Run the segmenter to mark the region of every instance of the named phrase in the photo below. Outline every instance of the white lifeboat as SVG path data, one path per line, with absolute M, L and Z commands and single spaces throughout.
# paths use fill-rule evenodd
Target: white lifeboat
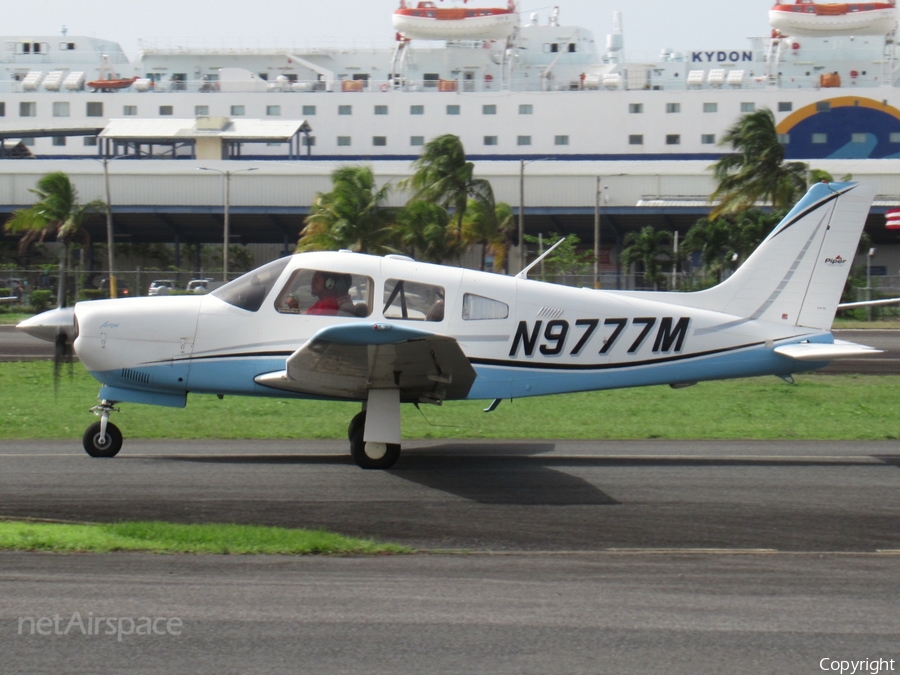
M 896 0 L 883 0 L 876 2 L 844 3 L 817 3 L 812 0 L 797 0 L 792 4 L 777 2 L 768 13 L 771 26 L 783 35 L 798 36 L 849 36 L 886 35 L 897 27 Z
M 407 6 L 406 0 L 401 0 L 400 8 L 395 11 L 392 16 L 393 27 L 399 35 L 406 39 L 443 40 L 465 39 L 480 40 L 491 40 L 504 39 L 510 36 L 518 23 L 518 18 L 514 0 L 509 0 L 507 8 L 446 7 L 437 7 L 434 2 L 426 1 L 418 2 L 415 7 Z

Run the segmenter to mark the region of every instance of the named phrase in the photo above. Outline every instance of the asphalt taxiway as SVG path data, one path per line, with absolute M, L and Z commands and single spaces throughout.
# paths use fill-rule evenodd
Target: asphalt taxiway
M 896 602 L 900 585 L 900 448 L 896 441 L 874 442 L 408 442 L 395 470 L 366 472 L 351 464 L 343 442 L 321 441 L 129 441 L 118 458 L 89 459 L 74 442 L 6 442 L 0 449 L 0 516 L 95 522 L 153 517 L 180 522 L 225 521 L 322 528 L 407 544 L 428 552 L 407 556 L 315 557 L 0 554 L 0 653 L 9 672 L 174 673 L 699 673 L 821 672 L 821 660 L 900 659 Z M 178 618 L 178 633 L 85 635 L 73 621 L 77 612 L 82 625 L 88 616 L 130 620 Z M 33 635 L 28 621 L 58 617 L 59 631 Z

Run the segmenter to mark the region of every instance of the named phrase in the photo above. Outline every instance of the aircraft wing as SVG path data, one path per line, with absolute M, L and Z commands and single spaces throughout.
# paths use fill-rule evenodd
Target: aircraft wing
M 284 390 L 334 398 L 366 399 L 370 389 L 399 389 L 401 401 L 439 402 L 446 399 L 465 398 L 476 377 L 474 370 L 455 339 L 410 327 L 386 323 L 356 323 L 330 326 L 317 332 L 311 339 L 286 360 L 286 370 L 260 375 L 254 379 L 258 384 Z
M 806 342 L 781 346 L 774 349 L 776 353 L 801 361 L 828 361 L 841 358 L 847 358 L 867 356 L 883 351 L 869 346 L 839 340 L 835 340 L 833 344 L 829 343 L 810 343 Z

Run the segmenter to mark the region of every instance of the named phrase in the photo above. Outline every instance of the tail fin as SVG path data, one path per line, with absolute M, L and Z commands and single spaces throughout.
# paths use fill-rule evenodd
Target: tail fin
M 716 287 L 693 294 L 686 304 L 742 317 L 822 329 L 830 329 L 875 192 L 873 186 L 850 183 L 820 183 L 813 186 L 734 274 Z

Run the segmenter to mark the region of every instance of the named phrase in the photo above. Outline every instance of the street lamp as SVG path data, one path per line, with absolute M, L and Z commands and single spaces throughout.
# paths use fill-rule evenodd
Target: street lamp
M 197 167 L 198 170 L 211 171 L 221 174 L 224 178 L 224 223 L 223 246 L 223 281 L 228 281 L 228 251 L 230 238 L 229 223 L 230 195 L 230 181 L 231 175 L 242 172 L 256 171 L 258 167 L 252 167 L 239 169 L 232 171 L 227 171 L 206 167 Z
M 520 159 L 519 184 L 519 201 L 518 224 L 519 256 L 519 270 L 524 269 L 526 264 L 526 258 L 524 236 L 524 170 L 525 166 L 536 161 L 541 161 L 550 159 L 552 158 L 540 157 L 529 160 Z
M 104 155 L 101 159 L 95 160 L 103 163 L 106 203 L 106 220 L 109 276 L 109 284 L 110 298 L 117 298 L 117 283 L 114 271 L 114 243 L 113 224 L 109 170 L 109 162 L 116 159 L 127 157 L 127 155 L 121 155 L 110 157 Z
M 876 252 L 876 248 L 872 247 L 868 250 L 867 259 L 867 270 L 866 293 L 866 302 L 871 302 L 871 262 L 872 258 Z M 867 315 L 867 321 L 871 321 L 871 305 L 866 305 Z
M 594 288 L 598 290 L 601 286 L 600 267 L 601 237 L 600 222 L 601 200 L 601 192 L 604 204 L 609 202 L 609 193 L 602 190 L 608 190 L 608 186 L 602 187 L 602 179 L 629 175 L 624 173 L 620 173 L 604 176 L 598 175 L 596 178 L 594 214 L 594 267 L 593 271 L 594 277 Z

